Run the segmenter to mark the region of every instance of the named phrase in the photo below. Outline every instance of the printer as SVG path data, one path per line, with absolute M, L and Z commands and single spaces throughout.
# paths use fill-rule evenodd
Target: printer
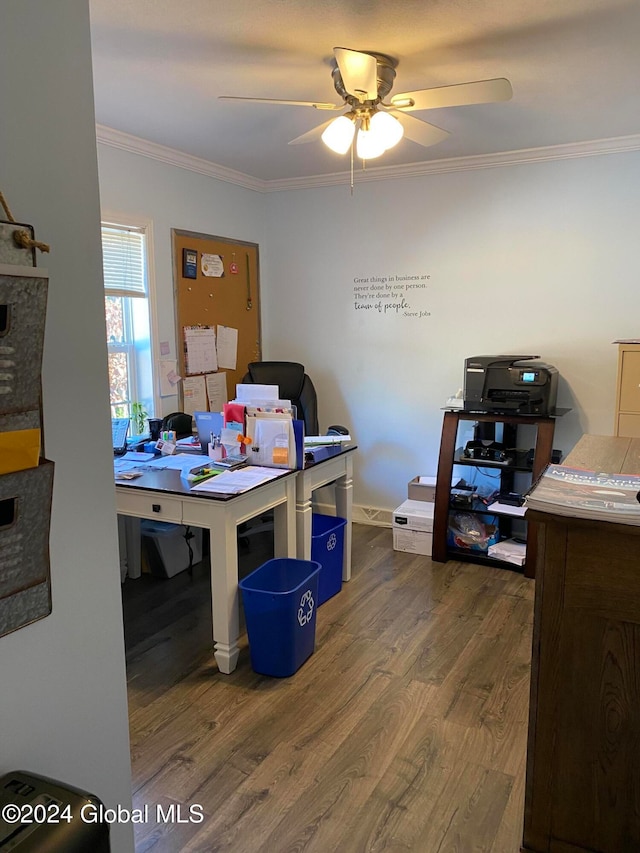
M 549 416 L 554 414 L 557 394 L 558 372 L 554 366 L 538 360 L 540 355 L 493 355 L 469 357 L 465 361 L 463 409 L 468 412 L 516 414 Z

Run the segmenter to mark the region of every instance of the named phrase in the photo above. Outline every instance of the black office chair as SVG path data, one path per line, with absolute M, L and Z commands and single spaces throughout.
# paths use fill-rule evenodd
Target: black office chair
M 243 380 L 243 384 L 265 384 L 278 386 L 281 399 L 291 400 L 292 404 L 296 406 L 297 418 L 304 421 L 306 435 L 317 435 L 319 431 L 316 391 L 310 378 L 306 373 L 303 365 L 295 362 L 274 361 L 251 362 L 248 366 L 248 371 Z
M 192 415 L 181 412 L 175 412 L 163 417 L 161 430 L 172 430 L 176 432 L 176 439 L 187 438 L 193 434 L 192 421 Z

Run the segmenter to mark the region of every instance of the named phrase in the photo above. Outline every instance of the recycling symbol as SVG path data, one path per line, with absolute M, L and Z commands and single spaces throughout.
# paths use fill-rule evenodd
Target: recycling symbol
M 337 537 L 335 533 L 332 533 L 329 537 L 327 541 L 327 551 L 331 551 L 335 549 L 337 545 Z
M 298 611 L 298 621 L 301 627 L 308 623 L 312 618 L 314 607 L 314 601 L 311 589 L 309 589 L 302 594 Z

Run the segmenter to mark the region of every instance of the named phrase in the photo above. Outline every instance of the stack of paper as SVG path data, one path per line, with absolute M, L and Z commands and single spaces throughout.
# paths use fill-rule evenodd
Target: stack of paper
M 342 434 L 338 435 L 332 435 L 325 435 L 311 436 L 305 435 L 304 440 L 304 446 L 309 447 L 331 445 L 337 445 L 342 443 L 351 442 L 351 436 Z
M 518 566 L 523 566 L 526 558 L 526 544 L 512 539 L 506 539 L 488 547 L 488 556 L 505 561 Z
M 279 476 L 283 473 L 281 469 L 256 466 L 248 466 L 232 471 L 225 471 L 211 478 L 192 486 L 192 491 L 202 491 L 223 494 L 237 494 L 248 490 L 262 483 Z

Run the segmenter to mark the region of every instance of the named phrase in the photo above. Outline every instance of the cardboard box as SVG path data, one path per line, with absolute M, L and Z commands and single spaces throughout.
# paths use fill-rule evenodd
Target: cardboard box
M 392 527 L 394 550 L 430 556 L 432 551 L 434 503 L 427 501 L 417 500 L 407 500 L 394 511 Z
M 434 502 L 435 498 L 436 476 L 416 476 L 408 484 L 408 499 L 410 500 Z

